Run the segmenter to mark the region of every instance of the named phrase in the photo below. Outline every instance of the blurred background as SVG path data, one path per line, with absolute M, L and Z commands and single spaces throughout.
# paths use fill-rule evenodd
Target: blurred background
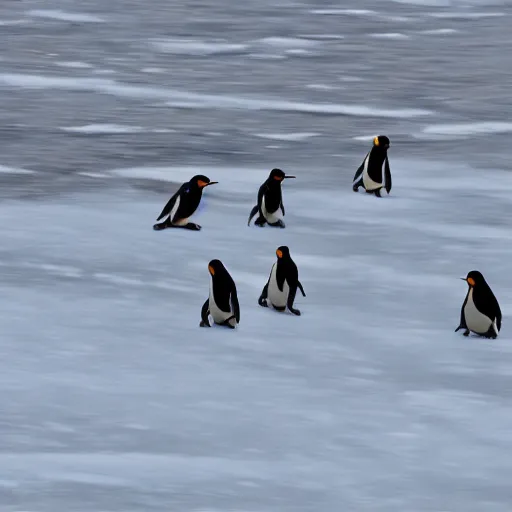
M 508 512 L 512 509 L 511 412 L 512 367 L 506 315 L 512 308 L 510 268 L 511 154 L 512 1 L 472 0 L 233 1 L 229 0 L 4 0 L 0 2 L 0 278 L 0 512 L 244 512 L 277 511 Z M 454 335 L 466 289 L 457 279 L 475 267 L 484 272 L 500 301 L 505 318 L 503 336 L 493 343 Z M 207 262 L 217 256 L 227 264 L 240 291 L 242 318 L 238 333 L 198 329 L 200 308 L 208 293 Z M 308 297 L 296 299 L 303 317 L 279 316 L 256 306 L 278 246 L 289 244 Z M 152 233 L 151 226 L 173 192 L 196 173 L 221 182 L 206 190 L 196 220 L 204 231 Z M 391 138 L 392 195 L 381 202 L 351 191 L 352 177 L 378 133 Z M 299 177 L 284 186 L 287 230 L 251 230 L 244 225 L 259 188 L 273 166 Z

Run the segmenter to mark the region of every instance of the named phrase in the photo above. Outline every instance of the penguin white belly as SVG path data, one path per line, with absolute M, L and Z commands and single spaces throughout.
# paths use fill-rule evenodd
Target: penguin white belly
M 280 208 L 278 208 L 275 212 L 271 213 L 269 213 L 266 209 L 265 202 L 265 198 L 263 195 L 262 201 L 262 205 L 261 207 L 263 215 L 267 221 L 268 222 L 273 224 L 277 222 L 282 219 L 282 212 Z
M 285 279 L 283 286 L 283 291 L 280 291 L 277 282 L 277 264 L 274 264 L 272 268 L 267 294 L 271 304 L 278 307 L 285 307 L 287 304 L 289 292 L 289 288 L 288 284 Z
M 219 308 L 215 302 L 212 290 L 210 286 L 209 303 L 209 307 L 210 313 L 215 323 L 220 324 L 224 323 L 227 319 L 234 315 L 234 311 L 227 312 L 223 311 Z M 236 319 L 233 318 L 230 322 L 231 325 L 236 325 Z
M 476 307 L 473 300 L 473 289 L 471 289 L 469 293 L 467 301 L 464 309 L 464 313 L 466 324 L 469 330 L 479 334 L 486 334 L 491 326 L 493 321 L 479 311 Z M 497 331 L 496 326 L 495 329 Z
M 363 172 L 363 182 L 365 189 L 369 191 L 378 189 L 383 187 L 383 183 L 378 183 L 372 180 L 369 176 L 367 170 L 366 166 Z
M 178 219 L 174 220 L 175 215 L 178 210 L 180 203 L 180 197 L 177 197 L 176 201 L 170 213 L 169 217 L 171 221 L 172 224 L 178 226 L 183 226 L 187 224 L 188 224 L 189 219 L 188 218 L 182 219 Z

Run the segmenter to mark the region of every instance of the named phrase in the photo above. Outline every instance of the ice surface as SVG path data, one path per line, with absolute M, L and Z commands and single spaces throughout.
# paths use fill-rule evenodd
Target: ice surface
M 56 9 L 57 10 L 47 9 L 41 9 L 39 10 L 32 10 L 28 12 L 29 16 L 52 19 L 54 20 L 74 22 L 81 23 L 100 23 L 106 21 L 100 17 L 89 14 L 81 13 L 74 13 Z
M 81 492 L 89 498 L 83 510 L 212 510 L 277 510 L 460 511 L 505 511 L 512 498 L 509 479 L 512 415 L 507 394 L 512 382 L 512 338 L 506 315 L 512 313 L 511 279 L 508 269 L 512 248 L 509 226 L 511 176 L 498 171 L 482 173 L 465 166 L 429 165 L 390 156 L 395 185 L 391 196 L 382 200 L 350 191 L 351 171 L 320 187 L 312 174 L 296 171 L 298 178 L 284 187 L 287 229 L 246 227 L 246 218 L 268 169 L 217 166 L 119 169 L 110 173 L 119 177 L 162 180 L 159 193 L 121 187 L 116 193 L 76 194 L 44 201 L 0 203 L 1 233 L 5 249 L 1 261 L 4 297 L 0 350 L 6 363 L 1 373 L 4 442 L 0 478 L 4 489 L 53 489 L 46 500 L 38 494 L 39 512 L 60 511 L 57 490 L 72 492 L 67 503 L 79 503 Z M 501 303 L 505 315 L 501 337 L 491 341 L 454 333 L 466 287 L 458 278 L 475 267 L 484 273 Z M 198 328 L 200 308 L 208 292 L 207 262 L 213 258 L 223 259 L 237 283 L 242 315 L 237 331 Z M 201 172 L 221 182 L 204 193 L 202 210 L 193 218 L 203 226 L 202 232 L 173 231 L 153 232 L 151 226 L 170 194 L 185 180 Z M 258 307 L 257 299 L 275 258 L 276 246 L 289 245 L 307 295 L 297 297 L 301 318 Z M 12 226 L 27 216 L 33 220 L 22 230 Z
M 512 450 L 512 293 L 510 97 L 510 7 L 503 2 L 462 0 L 397 3 L 390 0 L 242 2 L 224 0 L 176 1 L 25 0 L 0 2 L 0 20 L 24 20 L 19 26 L 2 25 L 1 115 L 0 260 L 0 512 L 511 512 Z M 504 317 L 502 334 L 494 341 L 454 334 L 467 286 L 458 279 L 471 269 L 482 270 L 499 299 Z M 243 318 L 237 331 L 198 328 L 200 309 L 209 291 L 208 260 L 217 257 L 225 262 L 237 283 Z M 307 297 L 297 296 L 301 318 L 260 308 L 256 302 L 281 244 L 290 245 Z M 176 230 L 153 232 L 152 226 L 165 203 L 182 182 L 201 172 L 220 183 L 206 189 L 194 220 L 204 227 L 199 233 Z M 352 177 L 378 133 L 391 136 L 392 195 L 381 200 L 351 190 Z M 246 226 L 259 187 L 274 166 L 298 177 L 283 184 L 286 230 Z M 53 9 L 99 17 L 109 23 L 84 23 L 26 15 L 29 9 Z M 159 52 L 149 41 L 198 43 L 198 47 Z M 219 53 L 216 43 L 247 45 L 243 52 Z M 373 33 L 410 34 L 406 41 L 368 37 Z M 505 16 L 465 18 L 465 14 L 503 11 Z M 431 17 L 429 13 L 457 13 L 460 19 Z M 317 9 L 338 9 L 338 15 L 313 15 Z M 87 63 L 94 67 L 62 66 L 62 62 Z M 457 34 L 425 33 L 456 28 Z

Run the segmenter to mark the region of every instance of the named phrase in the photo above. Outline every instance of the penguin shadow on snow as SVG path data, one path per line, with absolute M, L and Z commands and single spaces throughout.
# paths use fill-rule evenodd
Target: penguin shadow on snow
M 463 335 L 467 337 L 472 333 L 485 338 L 496 339 L 501 329 L 502 315 L 499 304 L 493 292 L 483 276 L 479 271 L 474 270 L 469 272 L 465 278 L 459 278 L 467 282 L 468 286 L 468 290 L 461 309 L 460 322 L 455 332 L 464 329 Z

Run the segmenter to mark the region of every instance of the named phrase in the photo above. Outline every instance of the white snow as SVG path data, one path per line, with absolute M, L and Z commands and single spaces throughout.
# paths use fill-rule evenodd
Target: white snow
M 253 135 L 259 138 L 275 140 L 287 141 L 298 142 L 303 141 L 312 137 L 318 136 L 321 134 L 314 132 L 298 132 L 294 133 L 254 133 Z
M 80 13 L 74 13 L 56 9 L 41 9 L 37 10 L 31 10 L 26 13 L 30 16 L 50 19 L 64 21 L 83 23 L 100 23 L 106 21 L 99 17 L 90 14 Z
M 150 44 L 157 50 L 161 52 L 180 55 L 206 56 L 213 55 L 240 53 L 245 51 L 248 46 L 244 44 L 237 44 L 213 41 L 206 41 L 194 39 L 174 38 L 152 40 Z
M 178 90 L 152 87 L 134 86 L 108 79 L 76 78 L 68 78 L 50 77 L 39 75 L 0 73 L 0 86 L 18 87 L 30 89 L 53 89 L 94 91 L 119 97 L 142 98 L 149 98 L 167 100 L 167 104 L 172 107 L 183 107 L 201 109 L 221 109 L 264 110 L 288 112 L 300 112 L 330 115 L 361 116 L 392 118 L 410 118 L 432 114 L 429 110 L 409 108 L 384 109 L 365 105 L 293 102 L 286 100 L 243 98 L 243 97 L 196 93 Z
M 0 165 L 0 174 L 33 174 L 36 172 L 35 171 L 27 169 L 8 166 Z
M 401 33 L 373 33 L 375 34 L 370 34 L 370 37 L 376 38 L 389 39 L 407 39 L 410 37 L 406 35 Z
M 479 122 L 452 124 L 434 124 L 426 126 L 422 131 L 425 135 L 434 135 L 459 138 L 463 137 L 494 134 L 501 133 L 508 133 L 512 132 L 512 122 L 493 121 L 495 122 Z
M 64 61 L 62 62 L 56 62 L 55 64 L 60 67 L 72 68 L 81 69 L 90 69 L 94 67 L 94 66 L 88 63 L 79 61 Z
M 309 11 L 313 14 L 326 15 L 346 15 L 363 16 L 370 15 L 372 16 L 377 14 L 377 12 L 372 10 L 362 9 L 344 9 L 333 8 L 329 9 L 317 9 Z
M 147 128 L 139 126 L 135 126 L 97 123 L 98 124 L 93 124 L 71 127 L 61 127 L 60 129 L 63 131 L 74 133 L 89 135 L 114 134 L 124 134 L 149 132 L 154 133 L 168 133 L 173 132 L 176 130 L 168 129 L 163 129 Z
M 447 12 L 441 12 L 437 13 L 429 13 L 429 16 L 436 18 L 443 19 L 468 19 L 472 20 L 488 18 L 505 16 L 505 13 L 501 12 Z
M 512 375 L 511 293 L 512 236 L 510 230 L 512 174 L 506 172 L 402 159 L 389 152 L 394 184 L 391 196 L 381 199 L 351 192 L 351 178 L 360 161 L 321 182 L 309 169 L 292 171 L 298 178 L 283 185 L 287 229 L 247 227 L 246 220 L 269 169 L 208 167 L 117 169 L 111 175 L 168 179 L 156 192 L 125 187 L 115 191 L 47 197 L 34 201 L 0 201 L 0 217 L 2 294 L 0 352 L 5 363 L 0 374 L 3 420 L 7 434 L 2 442 L 0 487 L 6 492 L 20 488 L 25 494 L 51 488 L 48 500 L 67 492 L 87 497 L 87 510 L 174 509 L 186 511 L 334 511 L 410 512 L 444 511 L 506 512 L 510 497 L 512 411 L 509 398 Z M 454 333 L 467 286 L 458 279 L 472 269 L 482 270 L 505 312 L 501 336 L 493 341 Z M 242 319 L 237 331 L 198 328 L 200 309 L 209 292 L 208 260 L 224 260 L 238 287 Z M 179 183 L 200 172 L 221 182 L 205 190 L 201 211 L 191 219 L 204 226 L 200 233 L 181 230 L 154 232 L 150 226 Z M 289 246 L 307 296 L 296 296 L 301 318 L 261 308 L 256 303 L 280 244 Z M 58 510 L 58 501 L 48 501 L 51 510 Z M 20 219 L 30 218 L 19 230 Z
M 437 29 L 425 30 L 418 32 L 422 34 L 435 35 L 440 35 L 453 34 L 458 32 L 458 30 L 450 28 L 441 28 Z

